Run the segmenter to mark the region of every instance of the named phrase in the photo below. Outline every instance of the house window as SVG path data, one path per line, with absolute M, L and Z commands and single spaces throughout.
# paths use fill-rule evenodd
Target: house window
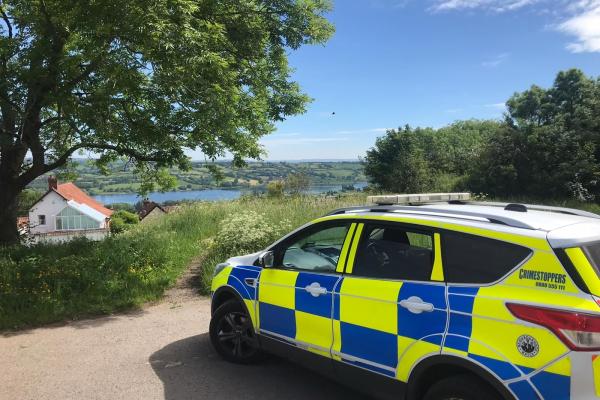
M 41 225 L 45 225 L 46 223 L 46 216 L 44 215 L 38 215 L 38 224 Z
M 56 217 L 56 230 L 75 230 L 96 229 L 100 229 L 100 222 L 99 222 L 80 212 L 70 207 L 65 207 Z

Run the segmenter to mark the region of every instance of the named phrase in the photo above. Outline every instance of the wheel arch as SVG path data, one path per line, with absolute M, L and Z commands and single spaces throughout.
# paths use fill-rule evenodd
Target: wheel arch
M 211 315 L 213 315 L 217 308 L 226 302 L 233 299 L 234 300 L 241 304 L 247 314 L 250 315 L 247 308 L 246 304 L 243 299 L 243 298 L 236 289 L 229 285 L 225 285 L 220 287 L 213 293 L 211 301 Z
M 436 355 L 424 359 L 417 364 L 413 369 L 409 377 L 407 388 L 407 400 L 417 400 L 422 398 L 425 393 L 426 388 L 438 380 L 448 376 L 467 373 L 475 376 L 495 389 L 504 399 L 511 400 L 515 400 L 514 396 L 506 386 L 494 375 L 479 365 L 471 361 L 458 356 L 446 355 Z

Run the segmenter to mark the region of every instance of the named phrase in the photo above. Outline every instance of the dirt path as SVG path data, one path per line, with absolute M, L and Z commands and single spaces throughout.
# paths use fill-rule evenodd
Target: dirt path
M 352 400 L 363 398 L 345 388 L 288 362 L 272 359 L 256 366 L 239 366 L 226 363 L 215 354 L 210 346 L 207 333 L 210 316 L 210 300 L 196 295 L 192 285 L 193 271 L 183 277 L 175 288 L 169 291 L 164 301 L 132 313 L 74 322 L 64 325 L 41 328 L 0 336 L 0 399 L 165 399 L 169 400 L 226 398 L 231 399 L 305 399 Z

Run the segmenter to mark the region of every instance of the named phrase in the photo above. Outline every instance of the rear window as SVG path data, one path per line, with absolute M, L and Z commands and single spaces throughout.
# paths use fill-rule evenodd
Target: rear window
M 446 232 L 441 235 L 442 245 L 442 254 L 445 278 L 447 282 L 454 283 L 488 284 L 497 281 L 508 273 L 529 256 L 531 250 L 525 247 L 493 239 L 467 234 L 452 232 Z
M 583 246 L 582 245 L 582 250 L 583 250 L 595 271 L 598 277 L 600 277 L 600 242 Z

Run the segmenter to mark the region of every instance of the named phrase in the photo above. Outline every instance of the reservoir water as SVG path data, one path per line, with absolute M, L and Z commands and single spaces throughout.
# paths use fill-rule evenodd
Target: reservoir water
M 154 192 L 146 196 L 151 200 L 160 203 L 167 201 L 181 201 L 185 200 L 200 201 L 209 201 L 232 200 L 239 198 L 245 192 L 250 192 L 245 190 L 209 189 L 204 190 L 186 191 Z M 142 199 L 137 193 L 120 193 L 118 194 L 110 194 L 91 196 L 96 200 L 106 205 L 116 203 L 123 203 L 134 204 Z M 342 190 L 342 185 L 325 185 L 321 186 L 313 186 L 309 189 L 309 193 L 314 194 L 324 193 L 333 191 L 336 192 Z M 360 189 L 364 188 L 367 184 L 362 182 L 354 185 L 355 188 Z

